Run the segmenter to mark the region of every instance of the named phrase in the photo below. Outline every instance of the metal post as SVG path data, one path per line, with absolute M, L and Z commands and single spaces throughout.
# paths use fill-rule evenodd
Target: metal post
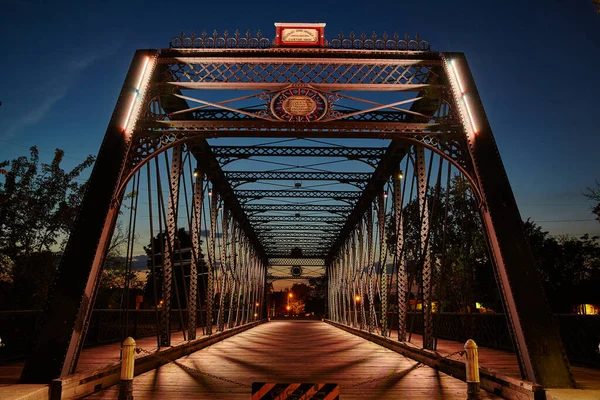
M 190 341 L 196 339 L 196 331 L 197 323 L 196 319 L 198 298 L 197 300 L 198 268 L 200 264 L 200 248 L 201 220 L 202 206 L 204 198 L 203 185 L 204 177 L 204 173 L 199 171 L 195 181 L 193 199 L 193 211 L 191 232 L 192 250 L 192 256 L 190 266 L 190 276 L 188 310 L 188 336 Z
M 234 309 L 237 305 L 236 294 L 236 285 L 237 263 L 237 232 L 238 228 L 237 225 L 233 224 L 231 234 L 231 260 L 230 283 L 230 300 L 228 317 L 227 322 L 227 329 L 232 328 L 233 320 Z
M 431 258 L 428 244 L 429 228 L 429 214 L 427 196 L 427 172 L 425 164 L 425 156 L 424 147 L 420 146 L 415 146 L 415 154 L 418 177 L 418 188 L 419 212 L 421 220 L 420 240 L 421 250 L 421 256 L 423 261 L 422 272 L 423 298 L 422 303 L 424 318 L 423 349 L 433 349 L 433 323 L 431 309 L 431 295 L 432 291 L 431 280 Z
M 396 269 L 396 284 L 398 315 L 398 341 L 406 341 L 406 326 L 407 304 L 408 299 L 406 294 L 408 289 L 407 277 L 404 252 L 404 233 L 402 215 L 402 204 L 401 187 L 400 183 L 402 178 L 399 171 L 396 171 L 393 178 L 394 202 L 394 212 L 396 228 Z
M 364 243 L 363 228 L 364 226 L 362 220 L 361 221 L 358 228 L 358 237 L 359 251 L 358 263 L 359 269 L 358 284 L 359 288 L 360 304 L 360 329 L 363 330 L 365 329 L 365 325 L 366 315 L 364 304 L 364 299 L 363 280 L 365 275 L 365 268 L 366 264 L 364 260 Z
M 177 219 L 179 200 L 179 189 L 181 170 L 182 144 L 173 147 L 171 167 L 169 182 L 169 189 L 168 212 L 166 224 L 166 235 L 163 255 L 162 259 L 163 279 L 163 305 L 161 311 L 161 322 L 160 326 L 161 332 L 161 346 L 167 347 L 170 346 L 170 322 L 172 291 L 173 277 L 173 260 L 175 248 L 175 238 L 177 230 Z
M 217 195 L 218 194 L 211 191 L 208 196 L 211 196 L 210 203 L 210 223 L 209 244 L 208 248 L 209 256 L 207 281 L 206 306 L 207 317 L 206 321 L 207 325 L 206 327 L 207 335 L 212 335 L 214 298 L 214 276 L 216 269 L 216 252 L 215 248 L 216 244 L 217 207 L 218 200 Z
M 124 340 L 122 347 L 122 353 L 120 377 L 120 385 L 119 389 L 118 400 L 133 400 L 133 383 L 134 375 L 135 353 L 136 342 L 133 338 L 129 337 Z
M 466 381 L 468 385 L 467 390 L 468 400 L 479 400 L 480 382 L 479 372 L 478 355 L 478 347 L 472 339 L 468 339 L 464 346 L 465 353 Z
M 221 284 L 219 296 L 219 306 L 217 326 L 217 330 L 220 332 L 224 330 L 225 310 L 225 299 L 227 292 L 227 279 L 228 275 L 227 270 L 227 266 L 228 254 L 227 249 L 229 238 L 229 214 L 223 205 L 222 220 L 221 258 L 220 266 L 221 276 Z
M 387 267 L 386 263 L 387 257 L 386 229 L 385 224 L 386 219 L 385 212 L 385 198 L 383 192 L 379 196 L 379 206 L 378 210 L 379 224 L 380 257 L 379 267 L 381 280 L 380 292 L 381 302 L 381 333 L 385 338 L 387 335 L 387 305 L 388 301 L 387 290 Z
M 352 295 L 351 302 L 353 306 L 354 313 L 353 318 L 353 327 L 358 327 L 358 304 L 355 297 L 358 293 L 356 283 L 358 275 L 359 277 L 358 270 L 358 266 L 356 248 L 356 235 L 354 231 L 351 235 L 352 257 L 352 264 L 351 262 L 352 270 Z
M 368 281 L 369 303 L 369 309 L 368 332 L 371 333 L 373 332 L 375 324 L 375 301 L 373 280 L 374 264 L 375 255 L 374 253 L 373 232 L 373 228 L 372 207 L 370 206 L 367 212 L 367 237 L 368 259 Z

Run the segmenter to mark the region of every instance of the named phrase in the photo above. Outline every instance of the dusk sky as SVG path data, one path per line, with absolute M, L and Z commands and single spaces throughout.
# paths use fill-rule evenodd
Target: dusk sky
M 270 37 L 275 36 L 273 22 L 326 22 L 325 35 L 330 38 L 340 32 L 417 33 L 430 42 L 433 50 L 464 52 L 470 65 L 524 219 L 530 217 L 553 234 L 600 234 L 600 226 L 591 213 L 591 204 L 581 192 L 600 178 L 600 132 L 598 125 L 600 82 L 600 14 L 596 14 L 592 0 L 474 1 L 287 2 L 283 1 L 239 2 L 106 1 L 97 2 L 65 1 L 3 0 L 0 15 L 0 48 L 3 54 L 0 72 L 0 161 L 27 154 L 27 148 L 35 144 L 41 149 L 42 162 L 51 159 L 54 147 L 66 150 L 65 167 L 70 168 L 90 154 L 97 153 L 135 49 L 168 47 L 170 39 L 182 31 L 260 30 Z

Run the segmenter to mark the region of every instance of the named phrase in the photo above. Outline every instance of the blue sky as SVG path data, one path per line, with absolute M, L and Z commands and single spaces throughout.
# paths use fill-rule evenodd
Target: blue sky
M 128 2 L 34 1 L 2 0 L 0 19 L 0 102 L 0 160 L 10 159 L 26 153 L 29 146 L 38 144 L 43 158 L 50 159 L 54 147 L 66 150 L 65 166 L 69 167 L 97 152 L 134 51 L 139 48 L 163 48 L 182 30 L 261 30 L 266 34 L 274 36 L 273 21 L 327 22 L 326 35 L 331 37 L 341 31 L 417 33 L 429 41 L 434 50 L 465 52 L 490 121 L 523 217 L 541 221 L 570 221 L 539 223 L 554 234 L 600 233 L 600 226 L 589 213 L 591 205 L 580 192 L 600 177 L 600 137 L 597 119 L 600 88 L 600 15 L 596 14 L 592 0 L 480 1 L 281 2 L 277 1 L 245 2 Z

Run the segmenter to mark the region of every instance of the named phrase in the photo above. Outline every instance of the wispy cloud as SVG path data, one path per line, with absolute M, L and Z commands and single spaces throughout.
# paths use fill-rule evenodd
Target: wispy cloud
M 26 112 L 18 115 L 1 137 L 3 139 L 8 139 L 14 136 L 24 128 L 35 125 L 47 115 L 49 114 L 56 104 L 67 96 L 69 91 L 82 73 L 95 63 L 114 54 L 118 48 L 118 46 L 106 50 L 88 54 L 70 62 L 63 66 L 61 71 L 52 73 L 54 78 L 50 80 L 36 92 L 41 94 L 32 101 Z

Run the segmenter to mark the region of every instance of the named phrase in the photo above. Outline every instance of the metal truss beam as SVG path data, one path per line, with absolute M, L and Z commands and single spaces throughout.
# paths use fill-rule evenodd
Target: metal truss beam
M 305 190 L 236 190 L 235 195 L 240 199 L 251 199 L 274 198 L 315 198 L 339 200 L 350 200 L 357 199 L 362 193 L 358 191 L 327 191 Z
M 324 172 L 264 172 L 260 171 L 256 172 L 236 171 L 225 171 L 225 174 L 230 182 L 255 182 L 259 180 L 292 180 L 296 181 L 313 180 L 328 180 L 337 181 L 341 183 L 353 183 L 366 182 L 372 174 L 368 173 Z
M 326 256 L 326 252 L 303 252 L 302 258 L 307 259 L 313 259 L 324 260 Z M 268 256 L 270 259 L 273 258 L 278 259 L 283 258 L 287 258 L 292 257 L 292 256 L 289 251 L 285 251 L 287 252 L 279 252 L 269 253 Z M 305 264 L 292 264 L 295 265 L 307 265 Z
M 336 132 L 344 131 L 351 132 L 425 133 L 436 132 L 440 123 L 394 122 L 348 121 L 344 120 L 329 122 L 317 122 L 310 124 L 299 123 L 282 131 L 281 123 L 256 119 L 234 121 L 202 120 L 165 120 L 141 123 L 140 128 L 147 129 L 190 132 L 195 131 L 209 131 L 226 133 L 230 132 L 232 136 L 238 136 L 244 132 L 254 132 L 255 137 L 258 131 L 263 137 L 269 132 L 275 132 L 279 135 L 297 137 L 299 133 Z
M 378 148 L 374 147 L 315 147 L 269 146 L 214 146 L 212 149 L 213 153 L 217 158 L 226 160 L 237 159 L 247 159 L 253 157 L 275 157 L 279 156 L 292 157 L 328 157 L 345 158 L 349 160 L 358 160 L 365 161 L 371 165 L 376 164 L 382 158 L 385 153 L 385 147 Z
M 311 276 L 291 276 L 293 275 L 287 276 L 279 276 L 267 275 L 267 280 L 269 281 L 282 280 L 300 280 L 317 279 L 325 277 L 323 276 L 325 275 Z
M 339 227 L 334 227 L 327 225 L 300 225 L 296 224 L 294 225 L 260 225 L 255 227 L 256 234 L 263 235 L 269 233 L 283 232 L 292 231 L 292 233 L 298 232 L 299 233 L 304 233 L 300 231 L 305 231 L 309 232 L 318 231 L 326 233 L 335 235 L 339 231 Z
M 189 112 L 190 120 L 201 121 L 223 120 L 232 121 L 249 120 L 253 118 L 252 114 L 261 115 L 260 112 L 264 111 L 264 107 L 256 107 L 254 108 L 239 108 L 240 112 L 233 110 L 225 110 L 217 108 L 206 109 Z M 356 115 L 348 115 L 348 118 L 343 117 L 344 114 L 349 114 L 352 112 L 345 110 L 336 110 L 340 117 L 346 121 L 360 121 L 383 122 L 405 122 L 408 113 L 401 110 L 395 111 L 376 111 L 366 112 Z M 424 116 L 422 121 L 429 121 Z
M 257 235 L 263 240 L 275 239 L 292 238 L 296 238 L 300 237 L 310 239 L 323 239 L 328 240 L 335 237 L 336 235 L 334 232 L 328 233 L 314 231 L 312 232 L 285 232 L 263 233 Z
M 245 211 L 250 212 L 254 212 L 285 211 L 312 212 L 346 213 L 352 211 L 353 207 L 346 205 L 320 205 L 298 204 L 248 204 L 244 206 Z
M 294 223 L 307 222 L 323 223 L 331 225 L 334 224 L 342 224 L 347 220 L 344 218 L 340 218 L 320 216 L 298 216 L 300 217 L 292 216 L 252 216 L 248 219 L 254 223 L 284 222 L 290 222 Z
M 269 257 L 268 264 L 270 266 L 292 266 L 294 265 L 307 266 L 324 267 L 325 265 L 324 259 L 314 258 L 309 258 L 303 257 L 299 258 L 295 258 L 287 256 L 281 257 Z

